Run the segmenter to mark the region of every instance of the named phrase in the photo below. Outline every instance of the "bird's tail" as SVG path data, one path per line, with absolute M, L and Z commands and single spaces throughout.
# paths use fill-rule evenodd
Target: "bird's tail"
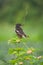
M 23 36 L 23 37 L 28 38 L 29 38 L 29 34 L 28 37 L 25 33 Z

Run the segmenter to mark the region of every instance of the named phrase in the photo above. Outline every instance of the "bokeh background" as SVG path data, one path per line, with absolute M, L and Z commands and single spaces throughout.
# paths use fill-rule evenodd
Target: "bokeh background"
M 29 48 L 30 47 L 33 47 L 37 49 L 38 49 L 36 55 L 43 55 L 43 0 L 0 0 L 0 65 L 6 65 L 2 63 L 4 63 L 3 60 L 3 59 L 7 59 L 7 61 L 9 57 L 8 52 L 8 50 L 10 46 L 8 44 L 8 40 L 10 39 L 15 35 L 16 35 L 14 31 L 15 27 L 16 22 L 17 23 L 19 23 L 23 24 L 23 27 L 21 28 L 23 28 L 25 33 L 30 36 L 30 37 L 27 44 Z

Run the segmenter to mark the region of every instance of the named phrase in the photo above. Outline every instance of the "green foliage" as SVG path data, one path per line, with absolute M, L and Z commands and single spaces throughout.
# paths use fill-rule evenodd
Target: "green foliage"
M 20 39 L 17 37 L 13 38 L 10 40 L 10 43 L 13 43 L 15 45 L 16 43 L 16 47 L 14 48 L 9 48 L 9 54 L 14 56 L 13 57 L 12 59 L 8 61 L 11 65 L 17 65 L 15 64 L 20 65 L 26 65 L 24 64 L 26 61 L 27 65 L 39 65 L 43 63 L 39 61 L 43 58 L 42 56 L 37 57 L 33 54 L 36 52 L 35 48 L 28 48 L 26 49 L 22 47 L 19 47 L 18 44 L 20 44 L 22 42 L 23 45 L 27 45 L 23 43 L 26 43 L 27 41 L 27 39 L 23 38 L 24 39 Z M 28 60 L 28 64 L 27 62 Z
M 16 44 L 21 42 L 21 43 L 25 42 L 23 43 L 28 42 L 29 38 L 28 36 L 28 38 L 24 38 L 20 39 L 19 38 L 15 36 L 15 37 L 10 39 L 9 41 L 8 39 L 8 44 L 12 43 Z

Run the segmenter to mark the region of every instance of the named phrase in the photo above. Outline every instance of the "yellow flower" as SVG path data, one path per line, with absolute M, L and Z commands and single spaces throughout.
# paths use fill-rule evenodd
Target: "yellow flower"
M 27 53 L 27 54 L 31 54 L 32 52 L 32 50 L 28 50 Z
M 36 57 L 39 59 L 40 59 L 43 57 L 41 56 Z
M 19 65 L 22 65 L 23 63 L 24 62 L 19 62 Z
M 20 41 L 20 39 L 17 39 L 16 42 L 19 43 Z

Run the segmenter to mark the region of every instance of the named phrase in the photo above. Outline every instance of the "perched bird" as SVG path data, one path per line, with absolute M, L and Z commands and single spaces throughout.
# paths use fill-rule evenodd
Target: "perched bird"
M 16 24 L 15 29 L 15 31 L 18 37 L 20 38 L 24 37 L 28 37 L 27 36 L 24 32 L 22 28 L 21 29 L 22 24 Z

